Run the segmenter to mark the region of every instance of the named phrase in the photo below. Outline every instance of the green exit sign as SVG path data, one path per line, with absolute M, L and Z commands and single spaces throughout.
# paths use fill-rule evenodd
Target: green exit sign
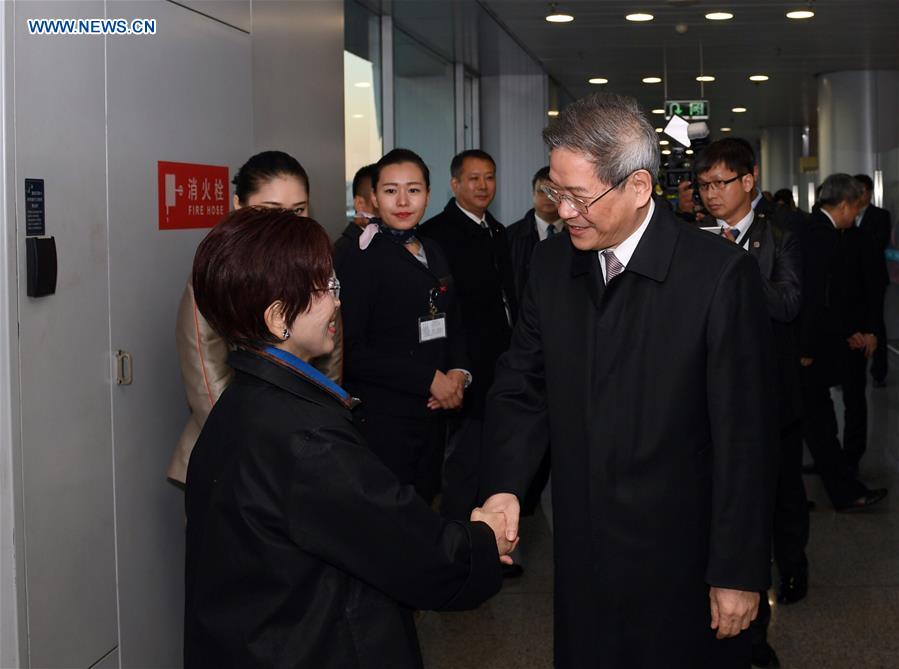
M 709 116 L 709 102 L 706 100 L 676 100 L 665 102 L 665 112 L 666 118 L 670 118 L 675 115 L 679 116 L 688 121 L 693 121 L 708 120 Z

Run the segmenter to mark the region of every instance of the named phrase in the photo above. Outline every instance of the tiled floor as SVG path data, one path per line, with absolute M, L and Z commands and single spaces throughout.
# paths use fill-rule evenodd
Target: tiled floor
M 870 487 L 889 487 L 890 497 L 870 511 L 853 515 L 833 513 L 819 480 L 813 475 L 806 476 L 808 496 L 818 504 L 811 517 L 809 596 L 802 602 L 789 606 L 774 605 L 769 638 L 785 669 L 899 669 L 899 357 L 891 355 L 892 374 L 887 388 L 869 390 L 870 435 L 868 452 L 862 462 L 860 478 Z M 552 667 L 552 539 L 546 520 L 539 512 L 522 523 L 525 575 L 516 581 L 507 581 L 501 593 L 476 611 L 450 614 L 425 613 L 419 620 L 419 631 L 427 669 L 539 669 Z M 839 393 L 833 393 L 839 413 L 841 409 Z

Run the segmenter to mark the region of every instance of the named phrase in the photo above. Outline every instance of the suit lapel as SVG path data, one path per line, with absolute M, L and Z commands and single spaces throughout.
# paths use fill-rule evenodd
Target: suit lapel
M 773 272 L 775 248 L 767 217 L 755 212 L 753 221 L 747 233 L 748 243 L 747 249 L 751 255 L 755 257 L 760 267 L 761 273 L 765 278 L 770 279 Z
M 605 285 L 601 275 L 599 259 L 596 251 L 583 251 L 573 248 L 573 254 L 571 260 L 571 274 L 572 278 L 580 277 L 586 284 L 588 293 L 596 309 L 600 308 Z

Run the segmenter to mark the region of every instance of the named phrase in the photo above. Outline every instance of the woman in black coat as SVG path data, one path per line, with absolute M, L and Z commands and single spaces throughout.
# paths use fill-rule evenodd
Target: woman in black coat
M 315 222 L 284 210 L 245 208 L 231 213 L 201 243 L 194 262 L 193 283 L 198 307 L 213 328 L 239 347 L 228 360 L 236 375 L 211 412 L 190 459 L 186 485 L 187 544 L 185 622 L 185 664 L 186 668 L 281 667 L 318 669 L 356 667 L 420 668 L 422 662 L 410 609 L 472 609 L 499 590 L 501 583 L 498 549 L 505 553 L 504 517 L 475 510 L 471 517 L 485 522 L 446 522 L 429 509 L 409 486 L 403 486 L 369 449 L 353 426 L 350 395 L 307 363 L 332 349 L 339 287 L 333 275 L 327 234 Z
M 415 231 L 425 212 L 429 194 L 429 170 L 420 157 L 410 150 L 394 149 L 376 163 L 373 178 L 373 189 L 380 217 L 370 224 L 356 243 L 340 248 L 334 262 L 344 293 L 342 312 L 345 342 L 344 377 L 348 391 L 363 402 L 358 410 L 359 426 L 369 445 L 402 482 L 413 484 L 423 499 L 430 502 L 438 491 L 446 428 L 446 410 L 459 409 L 470 378 L 461 318 L 447 261 L 435 241 L 419 238 Z

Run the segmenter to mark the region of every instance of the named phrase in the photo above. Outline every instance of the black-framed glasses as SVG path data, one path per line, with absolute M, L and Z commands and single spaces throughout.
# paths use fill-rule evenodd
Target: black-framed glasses
M 721 191 L 728 185 L 742 178 L 746 173 L 735 176 L 729 179 L 706 182 L 698 181 L 698 188 L 701 192 L 716 191 Z
M 581 199 L 567 193 L 563 193 L 545 183 L 540 187 L 542 192 L 555 204 L 560 205 L 565 202 L 573 209 L 582 215 L 586 215 L 590 207 L 626 181 L 633 173 L 631 173 L 611 186 L 601 194 L 587 201 Z
M 326 288 L 316 289 L 312 292 L 323 292 L 327 291 L 331 293 L 332 296 L 335 300 L 339 300 L 341 286 L 339 281 L 336 276 L 332 275 L 329 279 Z

